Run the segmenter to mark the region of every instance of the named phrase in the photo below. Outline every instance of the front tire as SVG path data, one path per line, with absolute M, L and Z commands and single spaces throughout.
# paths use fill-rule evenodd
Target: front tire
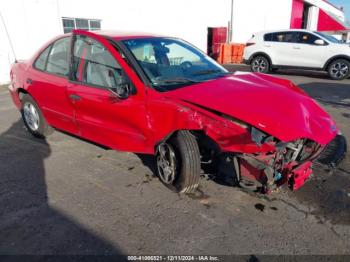
M 254 72 L 265 73 L 265 74 L 269 73 L 271 69 L 271 65 L 268 59 L 264 56 L 257 56 L 253 58 L 251 62 L 251 71 Z
M 193 134 L 188 131 L 179 131 L 166 142 L 162 142 L 157 148 L 156 157 L 157 170 L 158 176 L 162 183 L 175 192 L 184 193 L 194 193 L 199 185 L 200 173 L 200 153 L 198 144 Z
M 348 77 L 349 77 L 350 71 L 350 62 L 344 59 L 337 59 L 331 63 L 328 68 L 328 74 L 331 79 L 336 80 L 342 80 Z
M 47 136 L 53 132 L 53 130 L 47 123 L 34 99 L 30 96 L 30 95 L 26 94 L 22 97 L 21 102 L 22 106 L 21 111 L 22 118 L 26 127 L 31 134 L 36 137 L 42 138 Z

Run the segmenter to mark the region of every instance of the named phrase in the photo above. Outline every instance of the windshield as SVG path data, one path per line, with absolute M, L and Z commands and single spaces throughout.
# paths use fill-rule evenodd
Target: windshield
M 123 42 L 132 53 L 155 88 L 160 91 L 167 91 L 182 87 L 196 83 L 218 78 L 230 73 L 205 54 L 183 41 L 177 39 L 167 38 L 141 38 L 139 39 L 124 40 Z
M 316 34 L 324 38 L 328 41 L 332 43 L 343 43 L 334 37 L 328 34 L 319 32 L 313 32 Z

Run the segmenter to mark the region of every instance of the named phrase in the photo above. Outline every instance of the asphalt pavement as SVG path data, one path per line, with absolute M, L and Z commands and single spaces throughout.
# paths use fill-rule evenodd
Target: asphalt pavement
M 153 174 L 153 157 L 107 150 L 87 142 L 57 131 L 46 140 L 34 138 L 25 129 L 19 114 L 12 103 L 7 88 L 0 88 L 0 254 L 93 254 L 97 255 L 116 254 L 170 254 L 174 255 L 197 254 L 243 254 L 248 255 L 277 254 L 350 254 L 350 162 L 347 158 L 340 170 L 333 173 L 321 167 L 316 167 L 313 179 L 297 192 L 284 191 L 267 195 L 252 194 L 239 189 L 225 186 L 203 177 L 199 191 L 191 196 L 176 194 L 164 187 Z M 279 71 L 274 75 L 292 80 L 321 104 L 334 118 L 350 142 L 350 80 L 338 81 L 329 80 L 325 74 L 317 72 L 289 71 Z M 232 71 L 249 69 L 244 66 L 226 66 Z

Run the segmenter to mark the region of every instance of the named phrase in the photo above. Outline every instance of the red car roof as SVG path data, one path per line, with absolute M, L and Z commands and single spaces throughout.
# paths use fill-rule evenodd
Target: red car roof
M 144 38 L 161 37 L 161 35 L 159 35 L 151 33 L 137 32 L 119 31 L 93 31 L 93 33 L 103 36 L 109 37 L 114 39 L 117 40 L 123 40 L 139 38 Z

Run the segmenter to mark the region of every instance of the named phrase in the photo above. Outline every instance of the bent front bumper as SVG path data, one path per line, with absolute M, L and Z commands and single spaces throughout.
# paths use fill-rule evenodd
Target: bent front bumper
M 346 138 L 342 135 L 337 135 L 324 149 L 321 153 L 318 158 L 318 162 L 322 164 L 327 165 L 332 168 L 336 168 L 341 162 L 345 157 L 347 152 L 347 143 Z

